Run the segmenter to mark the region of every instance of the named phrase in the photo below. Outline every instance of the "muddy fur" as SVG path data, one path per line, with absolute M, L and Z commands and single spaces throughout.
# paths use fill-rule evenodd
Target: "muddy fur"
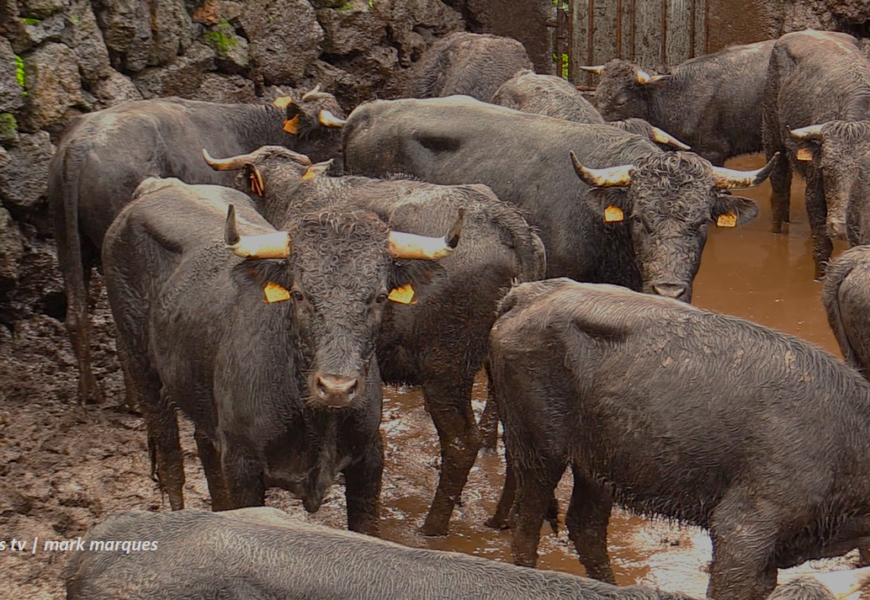
M 845 252 L 829 264 L 823 288 L 822 301 L 825 308 L 830 326 L 837 340 L 845 361 L 860 371 L 866 377 L 870 378 L 870 246 L 857 246 Z
M 870 384 L 855 371 L 812 344 L 749 322 L 616 287 L 586 284 L 561 279 L 520 285 L 507 295 L 491 335 L 491 372 L 505 430 L 506 455 L 517 479 L 515 500 L 506 494 L 501 503 L 513 504 L 512 550 L 517 564 L 534 566 L 541 525 L 555 484 L 569 465 L 574 475 L 574 492 L 566 519 L 570 535 L 589 575 L 605 581 L 614 581 L 606 546 L 606 528 L 613 502 L 639 512 L 659 514 L 709 529 L 714 549 L 708 597 L 761 600 L 775 588 L 777 568 L 786 568 L 810 559 L 842 554 L 867 541 L 870 534 L 870 478 L 867 471 L 870 447 L 864 425 L 870 420 Z

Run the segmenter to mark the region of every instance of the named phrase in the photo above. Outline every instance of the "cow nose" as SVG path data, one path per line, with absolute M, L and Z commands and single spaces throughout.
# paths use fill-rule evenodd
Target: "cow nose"
M 316 394 L 318 398 L 324 406 L 335 408 L 347 407 L 355 398 L 359 382 L 357 377 L 350 377 L 328 374 L 319 374 L 315 377 L 316 385 Z
M 846 239 L 846 227 L 845 222 L 841 221 L 829 221 L 827 228 L 827 233 L 829 237 L 837 239 Z
M 687 285 L 676 283 L 660 283 L 653 285 L 653 289 L 657 295 L 669 298 L 680 300 L 684 297 L 687 291 Z

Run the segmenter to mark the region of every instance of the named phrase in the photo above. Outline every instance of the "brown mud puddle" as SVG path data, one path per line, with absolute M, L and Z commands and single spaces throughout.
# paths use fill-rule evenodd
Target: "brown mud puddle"
M 61 324 L 47 318 L 29 323 L 13 337 L 0 327 L 0 540 L 41 538 L 59 540 L 81 536 L 89 526 L 112 512 L 131 509 L 169 511 L 149 476 L 150 467 L 141 420 L 118 409 L 75 408 L 75 366 Z M 769 232 L 769 185 L 741 193 L 758 201 L 762 212 L 756 221 L 736 230 L 712 230 L 695 288 L 695 305 L 746 318 L 799 336 L 837 353 L 820 301 L 821 284 L 813 282 L 809 235 L 802 200 L 802 182 L 795 183 L 790 233 L 776 236 Z M 482 524 L 496 506 L 504 471 L 501 455 L 479 457 L 445 538 L 426 538 L 418 534 L 437 482 L 438 440 L 418 390 L 386 388 L 383 425 L 387 460 L 383 486 L 382 537 L 411 546 L 458 551 L 509 562 L 510 533 L 490 530 Z M 617 509 L 611 521 L 609 546 L 619 584 L 639 583 L 703 596 L 707 583 L 706 569 L 711 549 L 709 537 L 700 529 L 637 517 Z M 36 553 L 0 551 L 0 598 L 63 598 L 63 553 L 42 552 L 41 543 Z M 104 292 L 97 311 L 97 368 L 110 404 L 121 404 L 122 390 Z M 345 528 L 343 488 L 335 486 L 318 514 L 306 515 L 299 502 L 280 490 L 271 490 L 266 503 L 336 528 Z M 538 567 L 584 574 L 563 525 L 555 536 L 545 524 Z M 208 493 L 188 424 L 182 426 L 187 480 L 185 495 L 187 508 L 208 508 Z M 855 556 L 815 562 L 780 573 L 780 581 L 801 572 L 852 567 Z M 764 161 L 757 155 L 728 163 L 734 168 L 758 168 Z M 474 392 L 476 410 L 481 411 L 486 397 L 485 381 L 478 377 Z M 571 493 L 567 477 L 558 489 L 563 515 Z

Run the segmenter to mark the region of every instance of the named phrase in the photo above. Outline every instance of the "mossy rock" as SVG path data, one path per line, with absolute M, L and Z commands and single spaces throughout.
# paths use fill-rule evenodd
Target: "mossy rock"
M 18 142 L 18 127 L 17 122 L 13 114 L 9 113 L 0 113 L 0 144 L 14 144 Z

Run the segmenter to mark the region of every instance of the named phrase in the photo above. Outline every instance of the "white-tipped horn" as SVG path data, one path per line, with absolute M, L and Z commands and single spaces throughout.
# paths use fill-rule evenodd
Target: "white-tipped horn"
M 690 147 L 661 129 L 652 126 L 652 140 L 657 143 L 669 145 L 684 151 L 690 150 Z
M 638 84 L 645 85 L 659 81 L 666 78 L 662 75 L 655 75 L 653 76 L 640 69 L 638 69 L 636 73 L 636 80 Z
M 321 85 L 317 84 L 313 89 L 306 93 L 302 96 L 302 101 L 305 101 L 317 94 L 320 93 L 321 89 Z
M 346 123 L 346 120 L 341 119 L 332 114 L 329 110 L 322 109 L 319 113 L 319 120 L 320 124 L 326 127 L 339 128 L 343 127 Z
M 202 153 L 203 157 L 208 165 L 215 170 L 222 171 L 226 171 L 239 170 L 243 169 L 245 165 L 253 162 L 256 159 L 253 153 L 249 154 L 239 155 L 222 159 L 215 159 L 210 156 L 206 149 L 202 149 Z
M 621 187 L 628 186 L 631 180 L 631 176 L 635 168 L 633 165 L 624 165 L 602 169 L 593 169 L 584 167 L 580 162 L 575 153 L 572 150 L 570 153 L 573 165 L 576 173 L 581 180 L 588 185 L 596 187 Z
M 225 229 L 225 242 L 228 249 L 238 256 L 251 259 L 276 259 L 287 258 L 290 253 L 290 235 L 286 232 L 280 232 L 251 236 L 239 236 L 237 227 L 234 206 L 229 205 Z
M 760 169 L 753 171 L 743 171 L 730 169 L 722 167 L 712 167 L 715 181 L 716 188 L 721 189 L 745 189 L 754 187 L 762 183 L 770 174 L 775 166 L 780 155 L 777 152 L 766 165 Z
M 581 70 L 592 73 L 597 75 L 601 75 L 605 69 L 605 65 L 600 65 L 596 66 L 578 66 Z
M 446 257 L 452 253 L 458 244 L 462 229 L 465 209 L 460 207 L 456 221 L 447 235 L 443 237 L 432 237 L 393 231 L 389 232 L 389 250 L 392 256 L 397 259 L 423 259 L 434 260 Z
M 818 124 L 792 130 L 790 130 L 790 134 L 793 139 L 800 141 L 809 141 L 814 140 L 818 141 L 822 140 L 822 129 L 825 124 Z
M 841 600 L 854 593 L 870 582 L 870 566 L 865 568 L 824 573 L 816 573 L 810 576 L 824 585 L 833 593 L 837 600 Z

